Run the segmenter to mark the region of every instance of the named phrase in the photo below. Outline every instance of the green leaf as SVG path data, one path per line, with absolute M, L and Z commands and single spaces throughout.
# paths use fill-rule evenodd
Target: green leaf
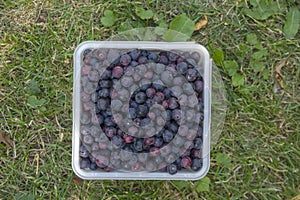
M 101 22 L 104 26 L 108 26 L 109 27 L 113 25 L 115 23 L 116 19 L 114 15 L 113 11 L 109 10 L 105 10 L 104 15 L 105 16 L 101 18 Z
M 258 44 L 259 42 L 258 43 L 257 37 L 255 33 L 251 33 L 246 36 L 246 40 L 249 44 L 254 45 Z
M 171 30 L 166 33 L 163 37 L 164 40 L 172 42 L 176 42 L 185 41 L 191 37 L 194 31 L 195 22 L 190 19 L 190 18 L 185 15 L 187 14 L 182 14 L 174 18 L 170 24 L 170 28 Z M 173 30 L 175 31 L 170 31 Z M 176 31 L 178 32 L 173 32 Z
M 249 64 L 249 68 L 250 66 L 254 71 L 255 72 L 260 72 L 264 70 L 265 68 L 264 62 L 259 60 L 253 59 L 251 59 Z
M 222 153 L 217 153 L 216 156 L 216 161 L 217 163 L 225 166 L 226 167 L 230 167 L 231 165 L 231 160 L 228 154 Z
M 175 186 L 179 188 L 177 189 L 183 190 L 181 189 L 188 188 L 189 188 L 191 184 L 189 184 L 191 183 L 187 181 L 183 181 L 179 180 L 180 181 L 173 181 L 174 185 L 177 185 Z
M 145 19 L 151 19 L 154 15 L 155 14 L 151 11 L 153 10 L 146 10 L 141 7 L 136 7 L 135 13 L 142 19 L 144 20 Z
M 157 27 L 156 26 L 154 30 L 157 35 L 164 35 L 166 33 L 168 26 L 166 22 L 165 21 L 161 21 Z
M 299 29 L 300 19 L 300 13 L 298 8 L 294 7 L 290 9 L 286 16 L 286 21 L 284 25 L 283 31 L 284 33 L 286 38 L 290 39 L 294 38 L 297 33 Z
M 267 80 L 269 77 L 270 73 L 268 69 L 264 69 L 262 73 L 264 79 Z
M 207 191 L 208 193 L 211 180 L 207 177 L 205 177 L 201 179 L 202 180 L 197 181 L 195 185 L 196 187 L 196 191 L 198 192 L 202 192 Z
M 224 67 L 227 72 L 229 76 L 233 76 L 237 71 L 239 68 L 239 67 L 236 61 L 232 60 L 234 61 L 225 61 L 224 63 Z
M 33 108 L 36 108 L 43 105 L 46 101 L 45 99 L 37 99 L 37 97 L 35 96 L 30 96 L 27 100 L 27 104 Z
M 220 66 L 223 65 L 224 58 L 224 54 L 222 50 L 223 49 L 216 49 L 213 53 L 212 57 L 216 65 Z
M 258 1 L 251 1 L 251 3 L 253 6 L 252 10 L 247 8 L 242 11 L 247 15 L 255 19 L 260 20 L 265 20 L 269 18 L 271 16 L 279 11 L 279 9 L 277 3 L 271 0 L 260 0 L 262 1 L 256 0 Z
M 267 53 L 267 49 L 262 49 L 252 54 L 251 58 L 256 60 L 260 60 L 261 58 L 266 57 L 268 52 Z
M 32 79 L 29 83 L 28 87 L 26 89 L 29 94 L 36 95 L 41 93 L 41 91 L 38 84 L 33 80 Z
M 242 74 L 236 73 L 232 76 L 232 83 L 234 87 L 236 87 L 244 85 L 244 76 Z

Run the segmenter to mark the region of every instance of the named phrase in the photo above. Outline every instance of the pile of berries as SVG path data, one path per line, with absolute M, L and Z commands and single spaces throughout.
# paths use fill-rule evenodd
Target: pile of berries
M 173 148 L 168 151 L 174 161 L 170 165 L 167 160 L 158 160 L 156 164 L 162 166 L 159 170 L 174 174 L 183 168 L 197 171 L 202 168 L 202 143 L 203 101 L 202 97 L 203 85 L 203 80 L 196 67 L 201 58 L 199 53 L 193 52 L 152 51 L 136 49 L 132 50 L 106 49 L 84 50 L 81 73 L 81 100 L 82 104 L 81 125 L 80 168 L 93 170 L 100 169 L 107 171 L 121 168 L 136 171 L 140 169 L 141 163 L 146 162 L 146 158 L 139 156 L 132 161 L 130 166 L 122 166 L 122 160 L 127 155 L 118 155 L 112 151 L 107 153 L 108 141 L 125 152 L 154 154 L 160 149 L 168 146 L 177 134 L 189 138 L 189 128 L 181 123 L 183 117 L 191 121 L 196 117 L 190 116 L 182 116 L 181 107 L 181 100 L 197 105 L 200 121 L 197 125 L 197 130 L 190 144 L 182 154 L 178 155 L 179 151 Z M 145 128 L 147 137 L 138 137 L 138 127 Z M 126 117 L 133 122 L 126 130 L 120 124 L 126 125 Z M 163 114 L 154 112 L 153 106 L 161 108 Z M 127 115 L 114 114 L 114 111 L 122 111 Z M 173 72 L 177 73 L 181 76 L 172 76 Z M 190 97 L 196 94 L 196 101 Z M 165 87 L 172 84 L 172 88 Z M 148 130 L 149 124 L 153 124 Z M 105 134 L 101 135 L 101 129 Z M 111 159 L 112 157 L 121 159 Z

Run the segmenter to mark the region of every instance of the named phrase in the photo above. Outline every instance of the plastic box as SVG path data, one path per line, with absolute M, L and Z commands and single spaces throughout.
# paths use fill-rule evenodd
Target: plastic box
M 105 41 L 101 42 L 95 41 L 88 41 L 80 44 L 76 49 L 74 53 L 74 72 L 73 95 L 73 127 L 72 150 L 72 167 L 76 175 L 83 179 L 99 180 L 103 179 L 138 180 L 195 180 L 200 179 L 206 175 L 209 169 L 210 161 L 210 126 L 211 104 L 211 74 L 212 62 L 208 52 L 203 46 L 193 42 L 175 42 L 169 43 L 165 42 L 123 41 Z M 81 122 L 80 124 L 81 108 L 81 81 L 80 83 L 83 52 L 87 49 L 94 49 L 97 48 L 101 48 L 134 49 L 157 50 L 171 51 L 172 50 L 187 51 L 196 51 L 200 53 L 201 57 L 200 63 L 197 67 L 201 74 L 203 79 L 204 85 L 203 93 L 204 105 L 203 136 L 202 135 L 203 145 L 202 154 L 203 166 L 199 171 L 181 170 L 173 176 L 166 172 L 151 172 L 145 171 L 135 172 L 127 171 L 129 172 L 119 171 L 106 172 L 101 170 L 93 171 L 84 169 L 80 169 L 79 163 L 80 161 L 79 151 L 81 136 L 80 130 Z

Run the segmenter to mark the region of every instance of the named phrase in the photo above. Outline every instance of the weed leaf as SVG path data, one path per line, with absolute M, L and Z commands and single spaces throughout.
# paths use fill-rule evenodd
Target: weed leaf
M 151 19 L 154 15 L 154 13 L 150 10 L 146 10 L 141 7 L 137 7 L 135 11 L 137 15 L 138 16 L 142 19 L 144 20 L 145 19 Z
M 115 23 L 116 19 L 114 15 L 113 11 L 109 10 L 105 10 L 104 15 L 105 16 L 101 18 L 101 22 L 104 26 L 108 26 L 109 27 L 113 25 Z
M 173 31 L 169 31 L 164 35 L 163 39 L 170 42 L 176 42 L 185 41 L 190 38 L 194 31 L 195 23 L 190 18 L 185 15 L 187 14 L 182 14 L 174 18 L 170 24 L 170 29 L 173 30 L 175 30 Z M 179 32 L 180 34 L 176 33 Z M 173 32 L 175 31 L 178 31 L 176 32 Z
M 196 182 L 196 191 L 198 192 L 209 191 L 209 188 L 211 180 L 207 177 L 205 177 L 200 180 Z
M 286 38 L 290 39 L 294 38 L 294 37 L 297 33 L 299 29 L 300 19 L 300 14 L 299 10 L 295 7 L 292 7 L 288 13 L 287 13 L 286 17 L 286 21 L 284 25 L 283 31 L 285 35 Z

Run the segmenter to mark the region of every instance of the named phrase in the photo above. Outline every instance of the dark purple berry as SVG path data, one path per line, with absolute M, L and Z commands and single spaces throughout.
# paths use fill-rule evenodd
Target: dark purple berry
M 203 143 L 201 138 L 195 138 L 194 141 L 194 148 L 198 150 L 202 148 L 202 143 Z
M 177 54 L 172 52 L 168 52 L 167 55 L 168 55 L 168 59 L 173 62 L 175 62 L 177 60 L 178 56 Z
M 123 68 L 121 66 L 117 66 L 113 68 L 112 73 L 112 77 L 119 79 L 121 76 L 122 78 L 123 72 Z
M 168 102 L 168 106 L 170 109 L 174 109 L 178 108 L 179 105 L 177 99 L 173 97 L 169 98 Z
M 188 66 L 186 62 L 182 62 L 178 64 L 177 63 L 176 69 L 177 71 L 183 74 L 186 73 L 187 69 L 188 71 Z
M 158 55 L 155 53 L 151 53 L 148 55 L 148 59 L 153 61 L 156 62 L 158 61 Z
M 90 167 L 89 165 L 90 170 L 94 170 L 93 171 L 97 169 L 98 167 L 96 163 L 95 162 L 91 162 Z
M 141 64 L 145 64 L 147 62 L 147 58 L 144 56 L 140 56 L 138 59 L 138 63 Z
M 133 146 L 135 151 L 137 152 L 141 152 L 143 149 L 143 140 L 141 139 L 136 139 L 134 142 Z
M 100 80 L 99 82 L 99 86 L 103 88 L 111 88 L 113 83 L 112 82 L 111 80 Z
M 83 145 L 81 145 L 79 149 L 79 153 L 80 157 L 84 158 L 88 158 L 89 156 L 89 152 L 85 146 Z
M 86 158 L 82 158 L 80 161 L 80 167 L 81 169 L 85 169 L 90 167 L 90 160 Z
M 189 168 L 191 166 L 192 162 L 191 158 L 187 156 L 186 156 L 182 158 L 181 162 L 181 166 L 184 168 Z
M 107 137 L 111 137 L 110 138 L 116 135 L 116 129 L 113 127 L 107 127 L 105 130 L 105 135 L 106 133 Z
M 132 143 L 133 141 L 133 137 L 129 135 L 124 135 L 123 140 L 125 143 Z
M 193 149 L 191 151 L 191 157 L 194 158 L 201 158 L 201 152 L 202 154 L 201 150 Z
M 131 61 L 131 57 L 129 55 L 125 54 L 121 56 L 120 59 L 120 63 L 124 66 L 128 66 Z
M 186 74 L 186 79 L 191 82 L 192 81 L 196 80 L 196 79 L 199 75 L 198 71 L 195 69 L 188 69 L 187 73 Z
M 161 147 L 163 143 L 163 139 L 160 137 L 156 137 L 153 145 L 156 147 Z
M 199 93 L 203 91 L 203 85 L 204 87 L 203 82 L 203 81 L 198 80 L 194 82 L 194 90 Z
M 197 170 L 201 169 L 203 164 L 202 165 L 202 160 L 198 158 L 194 158 L 196 159 L 193 159 L 192 163 L 191 168 L 193 171 L 199 171 Z
M 169 174 L 173 175 L 176 174 L 178 169 L 177 170 L 177 165 L 173 163 L 171 165 L 170 163 L 167 167 L 167 170 Z
M 201 57 L 199 53 L 197 52 L 193 52 L 191 55 L 192 60 L 193 59 L 198 63 L 199 62 Z
M 117 136 L 113 136 L 111 140 L 111 142 L 115 145 L 119 147 L 122 147 L 124 145 L 123 140 L 120 136 L 116 135 Z
M 167 57 L 168 56 L 162 55 L 161 55 L 159 59 L 159 62 L 165 65 L 167 65 L 169 61 Z
M 148 110 L 147 106 L 143 105 L 139 105 L 136 112 L 138 117 L 145 117 L 147 115 L 148 111 Z
M 152 98 L 154 97 L 152 96 L 154 96 L 156 92 L 154 88 L 148 88 L 146 91 L 146 93 L 147 97 Z
M 141 104 L 145 102 L 146 100 L 146 94 L 143 92 L 138 92 L 135 96 L 135 101 L 139 104 Z
M 129 108 L 129 114 L 131 119 L 135 119 L 137 116 L 136 109 L 132 107 L 133 108 Z
M 166 129 L 163 133 L 163 136 L 162 134 L 164 142 L 169 143 L 173 138 L 173 133 L 171 131 L 167 130 Z
M 129 53 L 129 54 L 132 59 L 133 60 L 137 60 L 140 55 L 141 51 L 140 53 L 140 50 L 135 49 L 133 50 Z
M 179 121 L 181 118 L 181 111 L 178 109 L 174 109 L 176 110 L 172 110 L 172 119 L 173 119 L 177 121 Z

